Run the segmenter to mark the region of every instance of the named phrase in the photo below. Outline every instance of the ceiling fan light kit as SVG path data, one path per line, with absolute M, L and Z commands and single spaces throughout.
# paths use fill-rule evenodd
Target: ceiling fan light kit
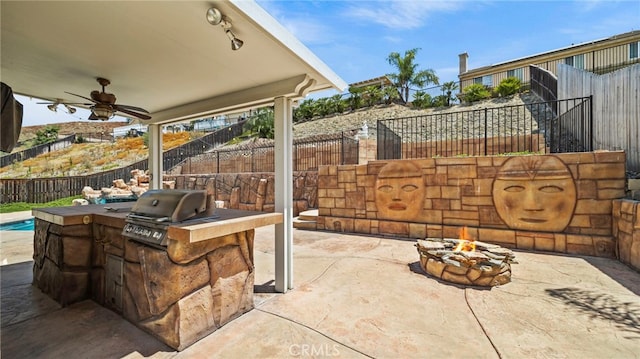
M 114 112 L 110 106 L 109 105 L 101 104 L 95 104 L 91 109 L 93 114 L 99 120 L 106 121 L 110 119 L 114 116 Z
M 68 113 L 72 114 L 76 112 L 75 108 L 69 105 L 90 106 L 91 114 L 88 119 L 106 121 L 114 117 L 117 112 L 121 112 L 127 115 L 143 120 L 150 120 L 152 116 L 146 115 L 150 112 L 142 108 L 133 106 L 117 104 L 115 95 L 110 93 L 105 93 L 105 87 L 110 84 L 110 80 L 99 77 L 95 80 L 102 86 L 102 91 L 95 90 L 90 93 L 90 97 L 80 95 L 69 92 L 65 92 L 92 102 L 86 103 L 65 103 L 60 98 L 52 102 L 46 102 L 40 104 L 47 104 L 47 108 L 53 112 L 57 112 L 57 106 L 61 104 L 65 106 Z
M 76 108 L 72 107 L 67 104 L 64 104 L 64 105 L 66 108 L 68 113 L 70 114 L 74 114 L 76 112 Z
M 234 33 L 231 31 L 232 25 L 231 20 L 225 16 L 216 8 L 213 7 L 208 9 L 206 14 L 206 18 L 209 23 L 214 26 L 221 25 L 226 35 L 231 41 L 231 49 L 235 51 L 240 49 L 243 46 L 244 42 L 236 37 Z
M 58 106 L 59 105 L 64 105 L 66 109 L 68 114 L 73 114 L 76 112 L 76 108 L 72 107 L 68 104 L 64 103 L 62 99 L 57 99 L 53 102 L 40 102 L 37 104 L 47 104 L 47 108 L 51 111 L 53 112 L 57 112 Z

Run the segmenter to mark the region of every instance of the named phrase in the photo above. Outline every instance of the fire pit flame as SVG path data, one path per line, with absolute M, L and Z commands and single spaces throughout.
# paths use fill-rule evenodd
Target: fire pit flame
M 453 249 L 454 252 L 458 252 L 465 251 L 471 252 L 475 251 L 476 246 L 475 241 L 476 240 L 469 240 L 470 238 L 469 236 L 467 227 L 466 226 L 461 229 L 459 237 L 460 241 L 457 246 Z
M 417 242 L 416 246 L 420 255 L 420 265 L 429 274 L 443 280 L 464 285 L 493 286 L 505 284 L 511 281 L 511 263 L 516 263 L 514 253 L 510 250 L 497 245 L 471 240 L 465 226 L 460 233 L 460 239 L 442 238 L 426 238 Z

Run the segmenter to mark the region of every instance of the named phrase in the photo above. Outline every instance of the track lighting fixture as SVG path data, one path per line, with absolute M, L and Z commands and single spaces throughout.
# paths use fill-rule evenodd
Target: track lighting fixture
M 76 112 L 76 108 L 72 107 L 69 105 L 65 103 L 63 103 L 61 99 L 57 99 L 56 101 L 47 105 L 48 109 L 53 112 L 57 112 L 57 109 L 60 104 L 64 105 L 66 109 L 66 112 L 70 114 L 74 114 Z
M 64 105 L 66 108 L 68 113 L 70 114 L 74 114 L 76 111 L 76 109 L 75 108 L 68 105 L 69 104 L 64 104 Z
M 225 16 L 216 8 L 212 7 L 213 8 L 208 9 L 206 16 L 208 22 L 212 25 L 216 26 L 221 25 L 226 35 L 231 41 L 231 46 L 232 50 L 239 50 L 243 46 L 244 42 L 236 37 L 234 33 L 231 31 L 232 25 L 231 20 Z
M 231 41 L 231 47 L 233 51 L 240 49 L 243 45 L 243 41 L 235 37 L 235 36 L 231 30 L 229 29 L 228 29 L 225 31 L 227 36 Z

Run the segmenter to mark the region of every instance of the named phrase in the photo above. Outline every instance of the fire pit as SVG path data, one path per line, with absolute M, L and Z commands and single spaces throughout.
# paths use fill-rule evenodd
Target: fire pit
M 511 282 L 511 263 L 515 263 L 515 256 L 511 250 L 497 245 L 476 241 L 471 241 L 463 239 L 437 238 L 426 238 L 422 240 L 418 240 L 416 245 L 420 258 L 420 264 L 423 270 L 435 277 L 449 282 L 466 285 L 483 286 L 493 286 L 505 284 Z

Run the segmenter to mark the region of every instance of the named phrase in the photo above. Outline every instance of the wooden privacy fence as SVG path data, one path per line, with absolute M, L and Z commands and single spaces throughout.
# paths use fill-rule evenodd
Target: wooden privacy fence
M 114 180 L 121 179 L 128 181 L 131 176 L 131 171 L 135 169 L 145 170 L 148 169 L 148 160 L 143 160 L 128 166 L 91 175 L 47 178 L 13 179 L 0 179 L 0 195 L 2 203 L 22 202 L 33 203 L 43 203 L 48 202 L 62 198 L 80 195 L 83 188 L 87 186 L 97 189 L 105 187 L 111 187 Z
M 15 162 L 23 161 L 37 156 L 41 154 L 59 150 L 70 146 L 76 142 L 76 135 L 75 134 L 44 144 L 38 145 L 22 151 L 9 154 L 0 157 L 0 167 L 4 167 L 10 165 Z
M 3 203 L 19 202 L 36 203 L 43 203 L 67 197 L 80 195 L 83 188 L 88 186 L 97 189 L 112 186 L 114 180 L 121 179 L 128 181 L 131 177 L 131 170 L 148 170 L 148 160 L 146 159 L 124 167 L 90 175 L 46 178 L 16 179 L 0 179 L 0 198 Z M 163 168 L 169 169 L 189 157 L 204 153 L 215 147 L 227 142 L 242 133 L 242 127 L 246 121 L 242 121 L 206 135 L 198 139 L 172 149 L 163 152 Z M 75 135 L 71 136 L 75 139 Z
M 530 86 L 532 91 L 545 101 L 557 101 L 557 78 L 554 74 L 549 71 L 534 65 L 529 65 L 530 73 Z
M 591 73 L 566 65 L 558 65 L 558 98 L 562 99 L 592 95 L 593 131 L 593 150 L 625 150 L 627 160 L 627 170 L 640 172 L 640 64 L 635 64 L 619 70 L 602 75 Z

